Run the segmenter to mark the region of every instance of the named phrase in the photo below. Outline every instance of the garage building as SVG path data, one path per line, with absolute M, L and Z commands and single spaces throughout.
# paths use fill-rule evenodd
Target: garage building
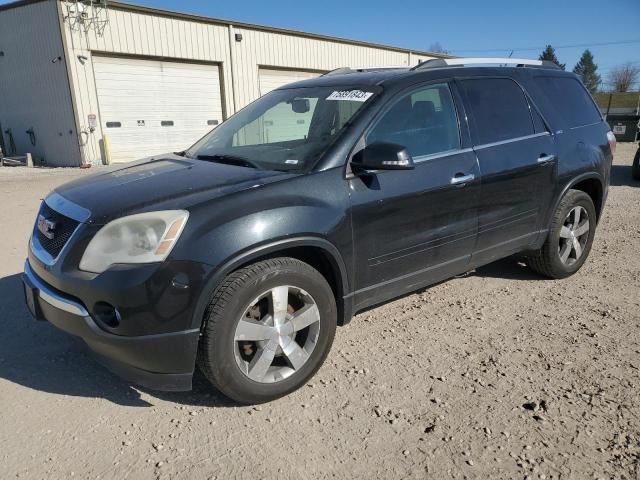
M 5 151 L 29 152 L 51 166 L 73 166 L 131 161 L 142 156 L 184 149 L 232 114 L 260 96 L 284 84 L 318 75 L 343 66 L 355 67 L 412 65 L 442 55 L 313 34 L 184 14 L 103 0 L 24 0 L 0 6 L 0 123 Z

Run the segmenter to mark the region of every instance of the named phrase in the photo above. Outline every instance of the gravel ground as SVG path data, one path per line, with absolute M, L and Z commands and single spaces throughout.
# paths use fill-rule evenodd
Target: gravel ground
M 31 320 L 23 304 L 20 279 L 29 232 L 41 197 L 56 185 L 88 172 L 65 170 L 27 174 L 25 168 L 0 168 L 0 223 L 5 247 L 0 258 L 0 411 L 0 468 L 3 478 L 169 478 L 192 479 L 227 478 L 453 478 L 640 479 L 640 208 L 640 182 L 632 181 L 630 165 L 635 145 L 619 144 L 609 199 L 589 261 L 577 275 L 562 281 L 544 280 L 510 258 L 358 315 L 348 327 L 339 329 L 327 363 L 307 386 L 284 399 L 257 407 L 236 407 L 210 389 L 202 378 L 196 378 L 194 391 L 187 393 L 156 393 L 131 387 L 96 364 L 80 342 L 46 324 Z

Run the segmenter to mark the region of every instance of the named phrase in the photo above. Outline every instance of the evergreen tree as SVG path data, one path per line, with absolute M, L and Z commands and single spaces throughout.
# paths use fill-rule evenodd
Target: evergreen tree
M 579 61 L 576 65 L 573 71 L 576 74 L 581 77 L 584 84 L 591 93 L 596 93 L 601 82 L 601 78 L 597 71 L 597 66 L 594 62 L 592 53 L 587 48 L 583 53 Z
M 565 70 L 565 68 L 566 64 L 561 64 L 556 56 L 555 51 L 555 50 L 551 45 L 547 45 L 545 49 L 541 54 L 539 57 L 539 60 L 547 60 L 552 62 L 556 64 L 563 70 Z

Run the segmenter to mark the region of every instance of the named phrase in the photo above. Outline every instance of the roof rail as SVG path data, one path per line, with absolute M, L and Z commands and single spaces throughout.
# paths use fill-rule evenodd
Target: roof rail
M 501 65 L 515 65 L 518 67 L 538 67 L 560 69 L 558 65 L 550 61 L 544 60 L 537 60 L 517 58 L 503 58 L 490 57 L 486 58 L 459 58 L 437 59 L 433 59 L 423 62 L 412 68 L 412 70 L 419 70 L 433 68 L 441 68 L 453 66 L 482 65 L 492 64 Z
M 401 66 L 380 66 L 358 67 L 340 67 L 323 74 L 322 76 L 327 76 L 352 73 L 372 71 L 382 70 L 397 69 L 407 69 L 409 68 L 406 64 Z

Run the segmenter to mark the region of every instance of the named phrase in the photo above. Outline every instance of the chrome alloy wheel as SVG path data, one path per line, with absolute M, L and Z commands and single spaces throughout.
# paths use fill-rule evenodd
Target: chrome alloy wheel
M 241 371 L 252 380 L 261 383 L 274 383 L 285 379 L 303 367 L 307 362 L 316 346 L 320 330 L 320 313 L 315 301 L 305 290 L 291 286 L 278 286 L 258 296 L 247 308 L 237 324 L 234 336 L 234 350 L 236 362 Z
M 561 228 L 559 242 L 558 251 L 561 261 L 566 265 L 571 265 L 581 258 L 585 247 L 589 238 L 590 226 L 589 216 L 586 209 L 581 206 L 576 206 L 569 211 Z

